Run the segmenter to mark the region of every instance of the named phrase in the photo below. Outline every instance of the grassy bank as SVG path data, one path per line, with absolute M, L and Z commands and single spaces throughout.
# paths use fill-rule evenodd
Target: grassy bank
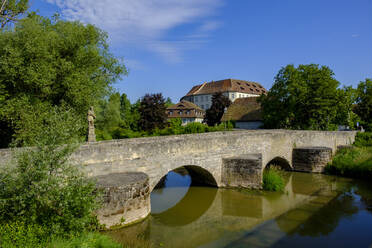
M 280 170 L 279 170 L 274 167 L 272 168 L 266 169 L 263 173 L 263 189 L 269 191 L 283 191 L 285 186 L 283 177 L 280 174 Z
M 96 232 L 84 232 L 78 235 L 70 236 L 60 236 L 50 235 L 50 230 L 41 226 L 33 224 L 25 224 L 21 222 L 13 222 L 11 223 L 2 223 L 0 226 L 0 247 L 5 248 L 20 248 L 18 247 L 27 248 L 121 248 L 123 246 L 115 242 L 107 236 Z
M 372 178 L 372 133 L 358 133 L 355 142 L 353 146 L 349 148 L 345 148 L 338 151 L 332 162 L 326 167 L 326 173 L 336 175 L 355 178 L 361 178 L 368 179 Z

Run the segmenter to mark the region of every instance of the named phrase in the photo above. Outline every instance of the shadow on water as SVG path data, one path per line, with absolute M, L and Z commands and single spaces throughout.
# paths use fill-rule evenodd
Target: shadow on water
M 351 247 L 368 247 L 372 242 L 370 231 L 372 227 L 371 201 L 372 195 L 371 185 L 329 176 L 303 173 L 290 173 L 284 174 L 286 184 L 285 193 L 238 190 L 193 186 L 193 176 L 184 168 L 168 173 L 168 176 L 160 181 L 161 187 L 154 190 L 151 197 L 152 208 L 153 212 L 144 222 L 119 230 L 108 233 L 116 240 L 129 247 L 171 247 L 184 248 L 200 247 L 204 248 L 237 247 L 345 247 L 355 244 Z M 198 173 L 196 186 L 200 181 L 202 174 Z M 200 168 L 192 168 L 194 173 Z

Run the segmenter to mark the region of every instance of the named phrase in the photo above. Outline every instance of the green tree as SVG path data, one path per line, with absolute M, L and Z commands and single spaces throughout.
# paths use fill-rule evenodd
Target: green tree
M 26 130 L 28 127 L 23 127 L 22 112 L 24 107 L 30 105 L 37 105 L 44 109 L 51 106 L 67 106 L 74 110 L 80 120 L 85 120 L 87 111 L 91 105 L 97 106 L 98 101 L 110 92 L 112 84 L 123 74 L 127 73 L 125 66 L 109 52 L 108 44 L 106 43 L 107 35 L 92 25 L 85 25 L 79 22 L 70 22 L 57 19 L 51 20 L 33 14 L 17 22 L 15 30 L 8 30 L 0 33 L 0 124 L 2 128 L 8 128 L 4 132 L 15 136 L 19 134 L 19 130 Z M 81 134 L 85 135 L 85 130 L 81 129 Z
M 73 110 L 66 107 L 55 107 L 47 108 L 46 112 L 40 112 L 43 120 L 30 144 L 25 140 L 25 146 L 33 145 L 33 147 L 27 147 L 13 151 L 16 155 L 14 161 L 7 167 L 0 169 L 0 225 L 10 222 L 20 222 L 40 226 L 48 230 L 49 235 L 60 234 L 80 233 L 91 225 L 93 211 L 97 206 L 94 182 L 86 178 L 80 170 L 81 166 L 70 163 L 69 158 L 74 150 L 78 147 L 79 138 L 76 134 L 81 125 L 77 120 Z M 31 119 L 33 113 L 26 113 Z
M 26 12 L 29 7 L 29 1 L 27 0 L 1 0 L 0 3 L 0 26 L 2 30 L 8 23 L 19 21 L 19 16 L 20 16 Z
M 139 126 L 142 130 L 147 131 L 151 131 L 155 129 L 163 129 L 165 126 L 166 128 L 167 120 L 165 101 L 161 93 L 156 94 L 146 94 L 141 100 L 139 108 L 140 118 L 139 122 Z
M 120 97 L 120 111 L 121 121 L 122 119 L 121 127 L 126 129 L 130 128 L 131 121 L 131 104 L 126 94 L 123 93 Z
M 203 121 L 205 123 L 209 125 L 207 126 L 213 126 L 217 125 L 221 123 L 221 119 L 224 113 L 225 108 L 229 107 L 231 104 L 231 102 L 228 97 L 224 96 L 221 92 L 219 92 L 212 95 L 212 104 L 210 108 L 206 111 L 206 113 L 205 117 Z
M 344 94 L 338 89 L 339 83 L 334 77 L 333 71 L 329 67 L 312 64 L 308 65 L 300 65 L 296 68 L 293 64 L 282 68 L 276 76 L 274 84 L 267 95 L 262 95 L 260 101 L 263 108 L 264 127 L 269 128 L 311 129 L 322 130 L 334 129 L 337 120 L 337 114 L 340 109 L 347 111 L 341 106 L 345 98 L 339 97 Z M 351 109 L 351 104 L 349 100 L 346 108 Z
M 167 98 L 165 102 L 166 107 L 170 107 L 168 106 L 174 105 L 174 104 L 171 99 L 172 98 L 168 97 Z
M 372 79 L 367 79 L 364 81 L 360 82 L 357 88 L 357 99 L 356 101 L 357 105 L 355 109 L 355 111 L 361 119 L 361 124 L 370 131 L 372 131 Z

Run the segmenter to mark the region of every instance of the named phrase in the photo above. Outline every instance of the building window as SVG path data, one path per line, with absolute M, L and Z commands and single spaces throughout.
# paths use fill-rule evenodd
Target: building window
M 182 110 L 181 111 L 180 109 L 179 114 L 182 115 Z
M 201 108 L 204 109 L 204 105 L 201 105 Z
M 206 97 L 206 101 L 208 101 L 209 100 L 207 95 Z
M 198 97 L 195 96 L 195 102 L 198 102 Z
M 206 107 L 206 109 L 209 109 L 209 104 L 207 104 Z
M 231 96 L 232 96 L 232 98 L 233 100 L 235 96 L 233 92 Z
M 201 96 L 201 102 L 203 102 L 204 98 L 203 100 L 204 96 Z
M 172 115 L 173 113 L 173 111 L 169 111 L 169 115 Z

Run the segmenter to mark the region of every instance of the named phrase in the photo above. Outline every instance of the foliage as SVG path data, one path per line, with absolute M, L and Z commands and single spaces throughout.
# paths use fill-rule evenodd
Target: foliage
M 354 147 L 349 149 L 345 148 L 340 150 L 333 159 L 333 161 L 327 165 L 326 170 L 327 173 L 332 174 L 349 177 L 370 179 L 372 176 L 372 147 Z
M 123 247 L 119 244 L 115 243 L 112 239 L 105 235 L 95 232 L 83 232 L 75 236 L 70 237 L 52 236 L 47 228 L 39 225 L 31 224 L 27 224 L 17 221 L 15 222 L 7 223 L 0 225 L 0 247 L 9 248 L 17 248 L 21 247 L 26 248 L 57 248 L 61 247 L 66 248 L 118 248 Z
M 312 64 L 308 65 L 300 65 L 296 68 L 292 64 L 282 68 L 276 76 L 274 84 L 267 95 L 262 95 L 260 101 L 263 108 L 263 116 L 265 128 L 279 128 L 302 129 L 327 130 L 333 129 L 339 124 L 344 124 L 342 120 L 349 120 L 349 115 L 353 101 L 353 96 L 351 88 L 338 89 L 339 83 L 334 77 L 333 71 L 329 67 Z
M 23 123 L 21 114 L 26 105 L 35 105 L 41 109 L 47 109 L 53 106 L 68 106 L 77 114 L 80 120 L 85 120 L 87 111 L 91 105 L 97 106 L 97 102 L 110 92 L 112 83 L 116 81 L 121 74 L 126 74 L 126 67 L 109 52 L 106 34 L 92 25 L 87 25 L 77 22 L 64 21 L 57 18 L 52 20 L 33 14 L 17 23 L 15 29 L 6 31 L 0 33 L 0 126 L 8 129 L 5 132 L 16 137 L 20 134 L 17 130 L 28 129 Z M 85 133 L 85 129 L 80 130 L 80 134 Z M 34 121 L 39 122 L 37 114 Z
M 0 3 L 0 29 L 3 29 L 8 23 L 15 22 L 19 20 L 18 17 L 25 13 L 29 7 L 29 0 L 1 0 Z
M 354 145 L 358 147 L 363 147 L 372 146 L 372 132 L 363 132 L 365 133 L 358 132 L 355 139 Z
M 54 248 L 120 248 L 123 246 L 113 241 L 112 239 L 105 235 L 99 233 L 93 232 L 90 233 L 83 233 L 83 234 L 73 238 L 69 239 L 57 239 L 51 242 L 47 247 Z
M 0 223 L 0 247 L 9 248 L 17 248 L 21 247 L 26 248 L 44 248 L 46 245 L 48 237 L 49 239 L 48 231 L 44 228 L 38 225 L 33 224 L 27 225 L 24 223 L 17 221 L 16 222 L 6 223 Z
M 225 108 L 226 108 L 231 105 L 231 102 L 228 97 L 224 96 L 222 92 L 218 92 L 212 95 L 212 104 L 210 108 L 206 111 L 206 113 L 205 117 L 203 121 L 205 123 L 209 125 L 207 126 L 213 126 L 221 123 L 221 119 L 224 113 Z
M 361 119 L 361 123 L 368 131 L 372 131 L 372 79 L 366 79 L 365 81 L 360 82 L 357 88 L 357 96 L 355 112 L 359 115 Z
M 139 127 L 144 131 L 150 131 L 156 129 L 156 128 L 161 129 L 165 127 L 167 123 L 167 119 L 165 101 L 161 93 L 156 94 L 146 94 L 141 100 L 140 105 L 138 110 L 140 114 Z
M 266 169 L 263 173 L 263 189 L 269 191 L 283 191 L 285 186 L 284 184 L 284 180 L 280 174 L 278 169 L 270 168 L 268 169 Z
M 76 134 L 79 127 L 71 116 L 71 112 L 54 107 L 49 112 L 48 118 L 44 117 L 43 125 L 38 130 L 38 135 L 33 137 L 32 143 L 35 146 L 15 150 L 16 156 L 12 165 L 1 169 L 0 176 L 0 222 L 7 222 L 22 221 L 31 225 L 39 225 L 47 228 L 49 234 L 66 234 L 77 233 L 89 227 L 94 219 L 91 212 L 97 207 L 94 182 L 87 179 L 79 169 L 79 166 L 71 164 L 68 159 L 77 146 L 78 138 Z M 28 146 L 27 142 L 23 144 Z
M 175 105 L 174 104 L 171 99 L 172 98 L 168 97 L 167 98 L 165 102 L 166 107 L 170 107 L 171 105 Z

